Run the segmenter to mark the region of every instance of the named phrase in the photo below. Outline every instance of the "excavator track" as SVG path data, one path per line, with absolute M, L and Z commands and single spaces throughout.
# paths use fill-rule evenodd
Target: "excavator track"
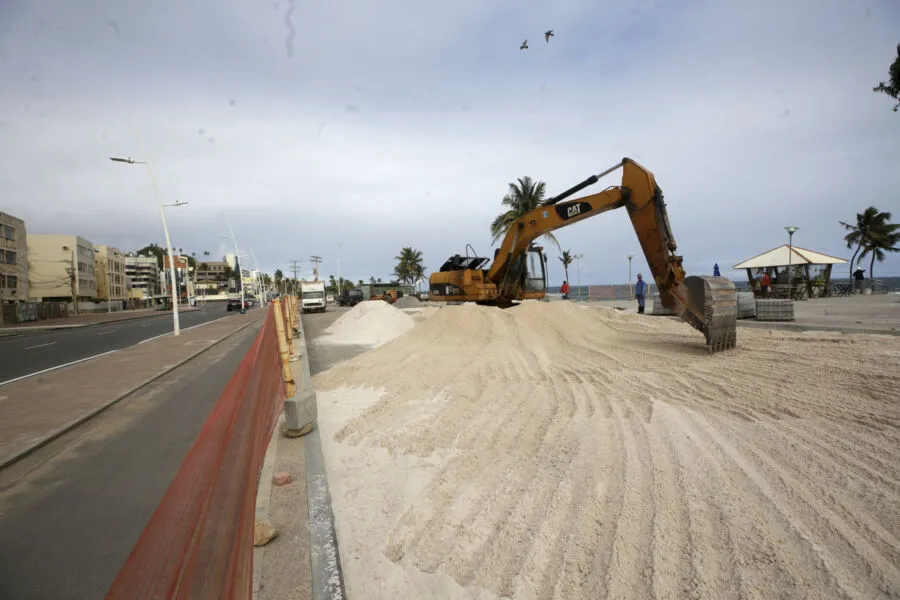
M 694 327 L 703 333 L 710 353 L 731 349 L 736 346 L 737 297 L 734 284 L 728 278 L 709 276 L 688 276 L 683 280 L 690 296 L 690 303 L 693 309 L 688 311 L 682 316 Z

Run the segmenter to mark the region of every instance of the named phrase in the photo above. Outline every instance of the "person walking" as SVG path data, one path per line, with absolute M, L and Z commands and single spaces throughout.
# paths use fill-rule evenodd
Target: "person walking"
M 637 273 L 637 282 L 634 289 L 635 295 L 638 302 L 638 314 L 644 314 L 645 304 L 645 299 L 647 291 L 647 284 L 642 278 L 642 273 Z
M 568 284 L 567 281 L 563 281 L 563 283 L 560 289 L 563 299 L 568 299 L 570 289 Z
M 771 281 L 768 272 L 764 271 L 762 277 L 760 281 L 760 286 L 763 298 L 769 298 L 769 289 Z

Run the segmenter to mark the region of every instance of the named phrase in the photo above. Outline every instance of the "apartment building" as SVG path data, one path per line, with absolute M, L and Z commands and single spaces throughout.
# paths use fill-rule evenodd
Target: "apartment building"
M 131 279 L 132 290 L 140 290 L 143 298 L 148 299 L 160 296 L 162 293 L 160 282 L 161 274 L 156 257 L 152 256 L 141 256 L 132 252 L 125 255 L 125 275 Z
M 198 264 L 198 268 L 196 276 L 198 295 L 215 295 L 221 292 L 226 292 L 228 287 L 228 278 L 225 273 L 231 268 L 226 261 L 206 261 Z
M 14 301 L 27 301 L 29 281 L 28 256 L 26 230 L 24 221 L 6 213 L 0 211 L 0 303 Z
M 36 300 L 63 300 L 75 297 L 82 301 L 92 300 L 97 297 L 97 283 L 95 266 L 94 247 L 90 241 L 75 235 L 32 234 L 27 236 L 27 244 L 29 279 L 28 298 Z
M 95 269 L 97 277 L 97 298 L 106 300 L 120 301 L 126 299 L 129 295 L 126 288 L 125 256 L 117 248 L 106 246 L 97 246 L 95 254 Z

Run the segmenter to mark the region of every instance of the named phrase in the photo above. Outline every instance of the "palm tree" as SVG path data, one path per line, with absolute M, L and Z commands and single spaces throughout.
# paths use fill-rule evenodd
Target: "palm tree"
M 896 227 L 888 224 L 892 213 L 879 211 L 876 207 L 870 206 L 862 213 L 857 213 L 855 226 L 842 221 L 838 221 L 848 232 L 844 238 L 848 249 L 857 246 L 849 262 L 850 279 L 852 280 L 854 269 L 854 264 L 857 258 L 857 254 L 868 245 L 874 235 L 880 231 L 884 232 L 885 228 Z
M 394 258 L 400 262 L 394 269 L 394 275 L 400 280 L 408 284 L 413 284 L 418 278 L 423 276 L 425 271 L 422 264 L 423 256 L 422 252 L 411 247 L 403 247 L 400 254 Z
M 897 57 L 889 68 L 889 81 L 887 85 L 885 82 L 880 82 L 879 85 L 873 88 L 873 92 L 884 93 L 899 102 L 891 109 L 896 113 L 900 104 L 900 44 L 897 45 Z
M 562 256 L 558 258 L 562 263 L 564 267 L 565 275 L 565 279 L 567 282 L 569 278 L 568 273 L 568 266 L 572 264 L 574 260 L 570 250 L 565 250 L 567 251 L 563 251 Z
M 545 200 L 545 185 L 543 181 L 535 182 L 528 176 L 518 178 L 517 183 L 509 183 L 509 192 L 501 201 L 503 205 L 508 206 L 509 210 L 497 216 L 491 225 L 492 244 L 502 239 L 517 220 L 525 214 L 535 209 Z M 559 243 L 552 233 L 545 233 L 544 237 L 560 249 Z
M 900 224 L 894 224 L 886 223 L 871 233 L 859 258 L 860 262 L 867 256 L 871 255 L 869 274 L 870 283 L 874 282 L 874 274 L 873 272 L 875 261 L 882 262 L 885 260 L 886 252 L 900 252 L 900 230 Z M 885 213 L 888 217 L 889 220 L 890 213 Z

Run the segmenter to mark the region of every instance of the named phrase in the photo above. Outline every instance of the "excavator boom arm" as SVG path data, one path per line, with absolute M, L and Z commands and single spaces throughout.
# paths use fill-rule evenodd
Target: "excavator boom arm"
M 670 227 L 662 192 L 656 183 L 653 174 L 631 159 L 624 158 L 620 163 L 597 175 L 592 176 L 519 218 L 508 231 L 486 276 L 487 280 L 496 284 L 503 294 L 513 289 L 515 278 L 519 275 L 510 269 L 537 238 L 548 233 L 616 208 L 625 207 L 632 223 L 665 307 L 676 311 L 679 316 L 704 334 L 711 349 L 723 349 L 735 346 L 736 306 L 733 283 L 722 277 L 685 277 L 681 256 L 676 254 L 677 245 Z M 571 200 L 565 199 L 620 167 L 623 169 L 622 185 L 608 188 L 602 192 Z
M 488 271 L 487 279 L 496 283 L 501 281 L 514 258 L 526 250 L 538 237 L 612 209 L 618 208 L 624 205 L 627 194 L 621 188 L 615 187 L 599 193 L 562 203 L 540 206 L 519 218 L 510 228 L 504 238 L 496 258 Z

